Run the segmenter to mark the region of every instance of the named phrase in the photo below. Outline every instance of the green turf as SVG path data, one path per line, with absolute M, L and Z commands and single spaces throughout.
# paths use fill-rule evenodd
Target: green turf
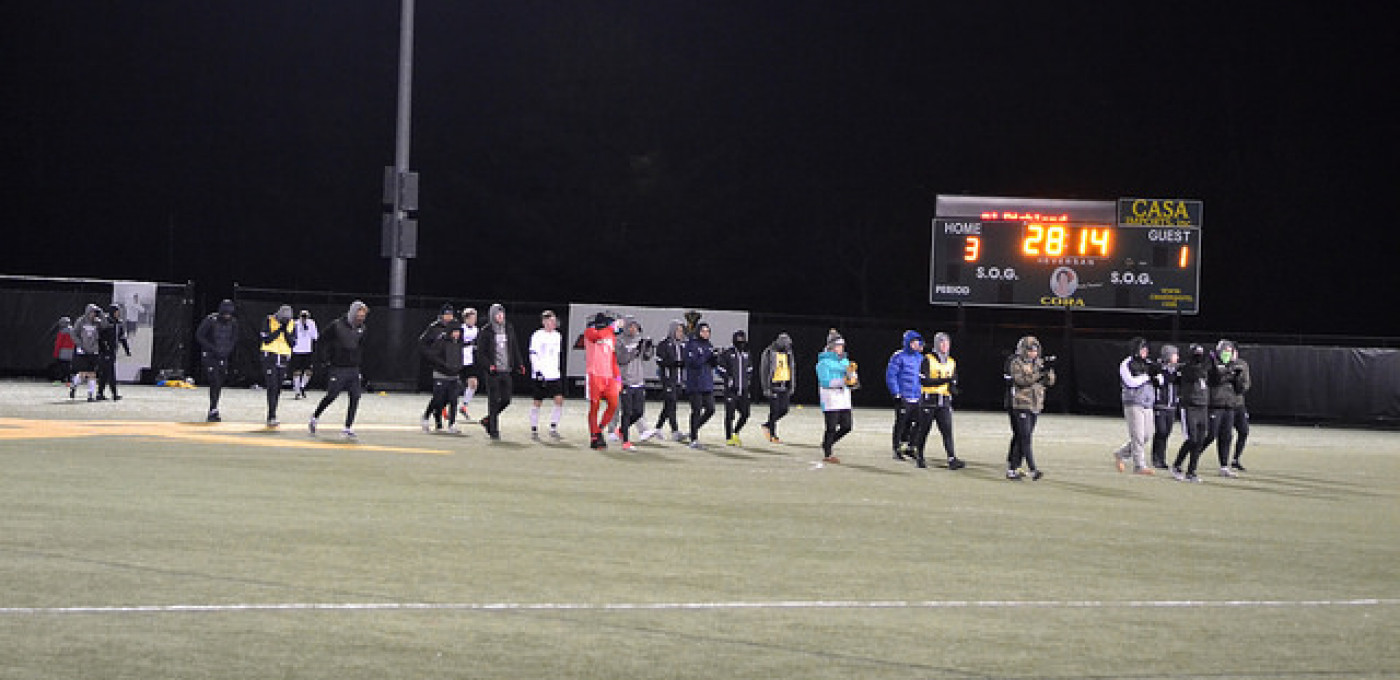
M 1395 433 L 1255 425 L 1243 479 L 1219 479 L 1208 464 L 1199 485 L 1119 474 L 1108 457 L 1127 432 L 1120 419 L 1044 415 L 1036 438 L 1044 481 L 1002 480 L 1007 428 L 1004 413 L 958 413 L 958 445 L 970 468 L 917 470 L 889 459 L 889 412 L 858 410 L 855 432 L 837 447 L 844 464 L 817 467 L 820 412 L 796 410 L 783 423 L 784 445 L 764 443 L 757 428 L 767 408 L 758 406 L 741 448 L 721 446 L 722 414 L 705 429 L 706 451 L 649 442 L 633 453 L 587 449 L 582 403 L 567 404 L 563 444 L 530 442 L 526 399 L 506 411 L 503 442 L 489 443 L 478 426 L 457 437 L 419 432 L 420 395 L 366 396 L 356 445 L 338 441 L 339 403 L 314 440 L 303 427 L 313 403 L 285 401 L 280 432 L 261 429 L 262 393 L 230 390 L 221 427 L 200 425 L 206 392 L 131 386 L 122 403 L 73 403 L 48 384 L 0 384 L 0 678 L 1029 678 L 1356 678 L 1400 677 L 1400 439 Z

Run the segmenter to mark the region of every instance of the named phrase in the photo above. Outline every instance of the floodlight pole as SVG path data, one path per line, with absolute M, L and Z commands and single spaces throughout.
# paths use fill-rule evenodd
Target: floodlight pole
M 395 158 L 394 172 L 395 178 L 404 178 L 409 171 L 412 76 L 412 59 L 414 39 L 414 0 L 401 0 L 401 18 Z M 407 256 L 397 248 L 391 255 L 389 305 L 392 310 L 405 308 L 407 265 Z M 403 205 L 403 191 L 394 191 L 392 208 L 397 242 L 407 213 Z

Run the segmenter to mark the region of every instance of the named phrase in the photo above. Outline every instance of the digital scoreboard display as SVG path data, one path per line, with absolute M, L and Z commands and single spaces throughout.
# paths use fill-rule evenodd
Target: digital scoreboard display
M 932 228 L 930 303 L 935 304 L 1194 314 L 1198 313 L 1202 202 L 1196 200 L 1123 198 L 1113 201 L 1095 201 L 991 197 L 941 196 Z

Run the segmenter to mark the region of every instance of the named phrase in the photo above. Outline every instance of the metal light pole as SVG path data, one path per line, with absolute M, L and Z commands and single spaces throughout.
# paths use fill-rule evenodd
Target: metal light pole
M 412 62 L 414 39 L 414 0 L 401 0 L 401 15 L 395 161 L 391 177 L 386 177 L 386 192 L 392 190 L 392 214 L 385 224 L 384 245 L 385 255 L 391 258 L 389 295 L 389 308 L 402 310 L 405 306 L 407 267 L 407 260 L 416 255 L 416 222 L 408 217 L 408 212 L 417 210 L 417 177 L 409 173 L 412 76 Z

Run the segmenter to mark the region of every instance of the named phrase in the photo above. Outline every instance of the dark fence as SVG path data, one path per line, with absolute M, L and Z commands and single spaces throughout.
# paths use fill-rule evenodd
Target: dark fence
M 1192 319 L 1159 315 L 1095 315 L 936 307 L 923 319 L 827 317 L 751 311 L 749 331 L 754 358 L 782 331 L 792 336 L 801 364 L 813 364 L 830 328 L 837 328 L 847 341 L 850 357 L 858 363 L 864 387 L 856 392 L 856 404 L 879 407 L 890 403 L 883 372 L 905 329 L 916 328 L 928 338 L 941 329 L 952 334 L 961 377 L 960 406 L 978 409 L 1001 409 L 1005 387 L 1001 377 L 1005 362 L 1021 335 L 1037 335 L 1049 355 L 1055 355 L 1059 384 L 1048 392 L 1047 410 L 1054 412 L 1118 413 L 1117 364 L 1127 355 L 1127 338 L 1142 334 L 1156 347 L 1169 340 L 1184 350 L 1191 341 L 1212 346 L 1223 336 L 1236 341 L 1251 367 L 1253 388 L 1247 397 L 1252 416 L 1261 420 L 1400 427 L 1400 339 L 1225 333 L 1188 327 Z M 483 320 L 492 301 L 445 296 L 410 296 L 404 309 L 389 310 L 386 295 L 284 290 L 236 286 L 233 294 L 243 338 L 233 362 L 231 379 L 238 385 L 257 380 L 257 330 L 262 319 L 284 304 L 309 311 L 323 329 L 357 298 L 370 305 L 364 374 L 375 390 L 422 390 L 429 386 L 428 374 L 415 348 L 418 336 L 444 302 L 477 307 Z M 86 302 L 105 302 L 99 295 L 110 282 L 0 277 L 0 331 L 8 342 L 0 347 L 0 372 L 9 375 L 43 375 L 51 363 L 54 323 L 60 315 L 78 316 Z M 217 305 L 217 299 L 196 300 L 191 285 L 161 284 L 156 324 L 155 368 L 197 369 L 197 353 L 191 350 L 194 325 Z M 522 342 L 527 342 L 543 309 L 554 309 L 567 329 L 568 302 L 503 302 Z M 811 404 L 817 401 L 814 373 L 799 365 L 797 402 Z

